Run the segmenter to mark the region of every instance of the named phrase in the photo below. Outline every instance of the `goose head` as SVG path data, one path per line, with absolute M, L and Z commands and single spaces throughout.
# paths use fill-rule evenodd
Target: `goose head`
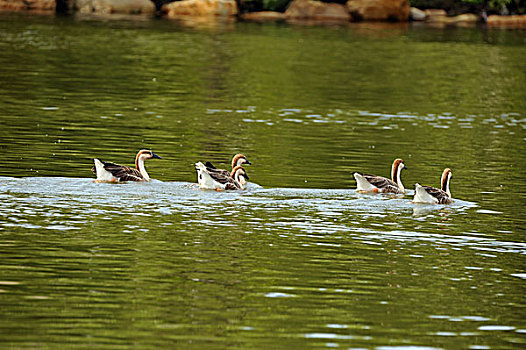
M 147 173 L 144 165 L 144 161 L 147 159 L 157 158 L 158 159 L 162 159 L 161 157 L 154 153 L 150 150 L 143 150 L 145 149 L 138 151 L 135 162 L 136 167 L 142 175 L 146 181 L 150 180 L 148 173 Z
M 403 169 L 407 169 L 407 168 L 404 163 L 403 159 L 399 158 L 398 158 L 394 160 L 392 167 L 392 174 L 393 174 L 396 172 L 394 171 L 399 172 Z
M 242 154 L 237 154 L 233 157 L 232 162 L 232 168 L 235 168 L 236 166 L 240 166 L 244 164 L 252 165 L 251 164 L 249 160 Z
M 136 167 L 139 168 L 140 163 L 144 163 L 144 160 L 153 158 L 162 159 L 160 156 L 154 153 L 150 150 L 145 150 L 143 149 L 138 152 L 136 156 Z
M 249 177 L 242 166 L 235 166 L 231 173 L 231 177 L 243 186 L 246 184 L 246 180 L 249 180 Z
M 392 180 L 398 184 L 399 188 L 403 191 L 405 190 L 404 186 L 402 185 L 401 178 L 401 172 L 403 169 L 407 169 L 402 158 L 398 158 L 393 161 L 391 176 L 392 174 Z
M 450 168 L 445 168 L 442 174 L 441 181 L 441 189 L 447 193 L 450 198 L 451 196 L 451 195 L 449 187 L 450 181 L 452 177 L 452 172 Z
M 150 150 L 148 150 L 142 149 L 144 150 L 140 150 L 137 154 L 136 159 L 143 159 L 143 160 L 155 158 L 157 159 L 161 159 L 163 158 L 154 153 Z

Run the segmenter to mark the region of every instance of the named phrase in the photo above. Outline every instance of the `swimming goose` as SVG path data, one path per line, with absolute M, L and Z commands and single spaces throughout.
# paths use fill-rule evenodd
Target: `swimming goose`
M 405 189 L 401 181 L 401 173 L 402 169 L 407 169 L 402 159 L 399 158 L 394 160 L 391 173 L 392 177 L 392 180 L 379 176 L 362 174 L 357 172 L 352 173 L 357 183 L 357 192 L 370 192 L 393 193 L 405 193 Z
M 452 173 L 451 169 L 447 168 L 442 172 L 441 183 L 441 189 L 436 188 L 429 186 L 422 186 L 417 183 L 415 186 L 415 193 L 414 197 L 413 202 L 418 203 L 451 204 L 451 194 L 449 186 L 452 177 Z
M 136 156 L 135 164 L 136 168 L 125 166 L 103 161 L 97 158 L 93 159 L 95 166 L 91 169 L 97 176 L 96 181 L 102 182 L 105 181 L 117 182 L 128 181 L 148 181 L 151 179 L 145 169 L 144 160 L 154 158 L 163 159 L 149 150 L 140 150 Z
M 201 162 L 195 164 L 198 175 L 198 182 L 201 189 L 207 189 L 220 191 L 223 190 L 240 190 L 244 189 L 244 186 L 249 178 L 242 166 L 235 166 L 232 171 L 228 176 L 221 172 L 209 171 L 207 167 Z
M 237 166 L 241 166 L 244 164 L 251 165 L 251 162 L 242 154 L 236 154 L 232 159 L 232 169 L 233 169 Z M 216 168 L 211 162 L 207 161 L 205 165 L 208 171 L 212 172 L 218 172 L 226 176 L 230 176 L 230 171 Z

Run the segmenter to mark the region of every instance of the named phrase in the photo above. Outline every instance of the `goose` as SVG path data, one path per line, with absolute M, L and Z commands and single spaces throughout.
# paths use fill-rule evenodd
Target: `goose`
M 370 192 L 393 193 L 405 193 L 405 189 L 401 181 L 401 173 L 402 169 L 407 169 L 402 159 L 398 158 L 394 160 L 391 173 L 392 179 L 389 179 L 384 177 L 372 175 L 368 175 L 357 172 L 352 173 L 357 183 L 357 192 Z
M 443 172 L 441 178 L 441 189 L 436 188 L 429 186 L 421 186 L 419 183 L 415 184 L 415 193 L 413 201 L 415 203 L 422 203 L 445 204 L 450 204 L 452 200 L 451 199 L 451 194 L 449 186 L 452 176 L 452 172 L 450 168 L 446 168 Z
M 232 159 L 232 169 L 233 169 L 237 166 L 241 166 L 245 164 L 250 165 L 251 165 L 251 162 L 242 154 L 236 154 Z M 230 176 L 230 171 L 216 168 L 211 162 L 207 161 L 205 164 L 206 167 L 209 172 L 216 172 L 221 173 L 221 174 L 226 176 Z
M 201 189 L 218 190 L 216 191 L 227 190 L 244 190 L 246 182 L 249 178 L 242 166 L 235 166 L 232 171 L 228 176 L 220 172 L 210 171 L 201 161 L 195 164 L 198 175 L 198 182 Z
M 150 178 L 145 168 L 144 161 L 153 158 L 162 159 L 161 157 L 149 150 L 145 150 L 143 149 L 138 152 L 136 156 L 135 163 L 136 168 L 125 166 L 103 161 L 97 158 L 93 158 L 94 164 L 92 170 L 97 176 L 96 182 L 111 182 L 134 181 L 150 181 Z

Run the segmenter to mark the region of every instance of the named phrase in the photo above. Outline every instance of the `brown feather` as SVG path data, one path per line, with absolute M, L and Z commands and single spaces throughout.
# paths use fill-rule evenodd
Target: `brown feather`
M 438 200 L 438 204 L 449 204 L 451 203 L 451 199 L 447 194 L 446 192 L 440 189 L 434 187 L 428 186 L 422 186 L 426 192 Z
M 376 186 L 381 192 L 386 193 L 402 193 L 399 188 L 397 184 L 393 181 L 384 177 L 372 175 L 369 175 L 363 174 L 363 177 L 370 183 L 374 186 Z
M 220 174 L 224 176 L 231 176 L 231 171 L 230 171 L 223 169 L 216 168 L 211 162 L 207 161 L 205 164 L 206 168 L 209 173 L 215 173 Z M 242 158 L 246 159 L 247 158 L 243 155 L 241 154 L 237 154 L 233 157 L 232 162 L 232 168 L 233 170 L 236 166 L 237 162 Z
M 399 169 L 398 168 L 400 163 L 403 163 L 403 160 L 400 158 L 398 158 L 394 160 L 392 167 L 391 176 L 392 174 L 392 181 L 396 182 Z
M 212 173 L 219 174 L 228 177 L 230 177 L 231 173 L 230 171 L 222 169 L 219 169 L 213 166 L 210 162 L 206 162 L 206 164 L 205 164 L 207 172 Z
M 236 166 L 239 160 L 239 159 L 243 158 L 247 159 L 246 158 L 243 154 L 237 154 L 233 157 L 232 161 L 231 166 L 232 164 L 232 169 Z
M 144 179 L 140 172 L 138 170 L 128 166 L 119 165 L 114 163 L 100 161 L 104 164 L 104 169 L 111 173 L 112 175 L 120 181 L 143 181 Z
M 448 180 L 448 176 L 451 172 L 451 169 L 449 168 L 445 168 L 447 169 L 444 169 L 441 179 L 441 188 L 444 192 L 445 191 L 447 190 Z
M 221 184 L 225 185 L 225 190 L 238 190 L 242 189 L 242 186 L 232 177 L 230 173 L 227 176 L 224 172 L 208 172 L 208 173 L 213 180 Z

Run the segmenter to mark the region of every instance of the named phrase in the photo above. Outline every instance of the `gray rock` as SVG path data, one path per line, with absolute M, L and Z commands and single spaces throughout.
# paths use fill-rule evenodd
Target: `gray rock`
M 96 13 L 97 14 L 111 14 L 115 13 L 122 14 L 142 14 L 146 13 L 150 14 L 155 11 L 155 7 L 152 1 L 148 0 L 75 0 L 71 3 L 74 3 L 74 7 L 79 13 L 84 14 Z
M 410 19 L 414 21 L 424 21 L 426 18 L 426 14 L 424 11 L 414 7 L 411 7 L 410 10 Z

